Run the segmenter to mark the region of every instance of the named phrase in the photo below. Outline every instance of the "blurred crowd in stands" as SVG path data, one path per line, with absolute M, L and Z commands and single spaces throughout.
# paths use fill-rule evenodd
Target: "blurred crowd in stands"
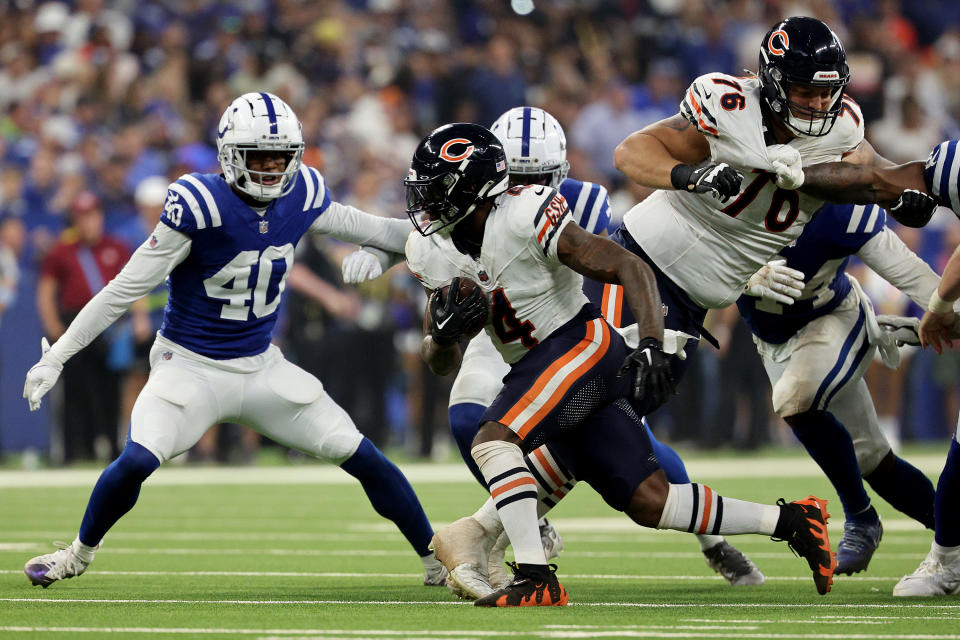
M 147 372 L 145 353 L 163 308 L 165 291 L 156 291 L 102 346 L 102 370 L 92 379 L 60 384 L 60 406 L 31 415 L 19 395 L 25 370 L 37 359 L 41 334 L 54 340 L 97 283 L 57 270 L 57 251 L 108 239 L 118 264 L 144 240 L 158 218 L 167 183 L 185 172 L 219 172 L 213 140 L 219 115 L 234 96 L 250 91 L 273 91 L 291 104 L 302 120 L 307 149 L 303 161 L 321 169 L 336 199 L 382 216 L 405 216 L 401 182 L 418 139 L 439 124 L 456 120 L 488 124 L 509 107 L 533 103 L 553 113 L 567 130 L 572 177 L 600 182 L 610 189 L 615 221 L 647 192 L 625 181 L 612 165 L 612 150 L 630 132 L 675 113 L 686 85 L 702 72 L 755 70 L 760 39 L 772 24 L 786 15 L 815 15 L 831 25 L 846 45 L 853 78 L 848 91 L 864 109 L 868 137 L 882 154 L 897 162 L 924 158 L 936 143 L 960 132 L 960 4 L 954 0 L 899 1 L 895 0 L 537 0 L 533 14 L 517 17 L 506 0 L 75 0 L 71 2 L 0 0 L 0 423 L 0 453 L 36 449 L 58 462 L 109 456 L 124 436 L 126 416 Z M 278 337 L 289 357 L 315 373 L 377 445 L 401 445 L 423 457 L 445 440 L 448 381 L 429 375 L 417 357 L 424 295 L 402 266 L 359 289 L 341 284 L 340 259 L 354 248 L 326 238 L 304 240 L 297 258 L 313 272 L 293 287 Z M 658 434 L 677 443 L 752 448 L 787 438 L 769 409 L 769 385 L 736 309 L 711 315 L 712 332 L 723 340 L 720 352 L 705 347 L 683 386 L 683 398 L 653 418 Z M 937 359 L 916 351 L 896 373 L 874 367 L 869 382 L 885 425 L 903 439 L 946 439 L 960 404 L 956 381 L 960 358 Z M 943 210 L 925 230 L 897 230 L 938 272 L 960 238 L 960 222 Z M 224 456 L 223 442 L 236 442 L 235 461 L 251 457 L 258 438 L 225 427 L 197 446 L 196 457 Z M 858 273 L 882 313 L 918 313 L 905 299 L 861 269 Z

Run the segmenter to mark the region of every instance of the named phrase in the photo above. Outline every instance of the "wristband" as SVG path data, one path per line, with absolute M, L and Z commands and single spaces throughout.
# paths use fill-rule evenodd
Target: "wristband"
M 672 186 L 677 190 L 686 191 L 690 190 L 690 177 L 695 168 L 686 164 L 680 163 L 673 167 L 671 171 L 670 178 Z
M 930 297 L 928 304 L 928 310 L 933 313 L 943 313 L 952 312 L 954 303 L 953 301 L 948 301 L 944 300 L 939 296 L 938 289 L 934 289 Z

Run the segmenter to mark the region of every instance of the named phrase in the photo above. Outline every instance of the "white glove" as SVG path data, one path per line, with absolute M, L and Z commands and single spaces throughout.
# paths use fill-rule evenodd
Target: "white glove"
M 28 401 L 31 412 L 40 409 L 42 398 L 56 383 L 62 370 L 62 365 L 53 362 L 46 358 L 50 345 L 45 337 L 41 339 L 42 357 L 27 373 L 22 396 Z
M 920 341 L 918 333 L 919 322 L 918 318 L 893 315 L 877 315 L 877 321 L 881 329 L 891 335 L 897 346 L 909 345 L 914 346 L 920 346 Z
M 344 282 L 350 284 L 355 284 L 374 279 L 380 276 L 383 272 L 382 267 L 377 257 L 373 254 L 363 249 L 359 249 L 345 257 L 342 263 L 342 273 Z
M 744 293 L 750 296 L 764 298 L 783 304 L 790 305 L 801 295 L 805 285 L 803 272 L 785 266 L 787 259 L 778 259 L 770 261 L 759 270 L 749 279 Z
M 780 189 L 795 190 L 801 187 L 804 182 L 804 175 L 802 167 L 802 159 L 798 150 L 788 145 L 773 145 L 767 148 L 767 155 L 776 174 L 776 184 Z

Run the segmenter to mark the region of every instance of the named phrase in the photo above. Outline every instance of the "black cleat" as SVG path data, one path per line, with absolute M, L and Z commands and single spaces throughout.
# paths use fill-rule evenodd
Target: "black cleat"
M 765 581 L 765 577 L 751 560 L 727 541 L 723 541 L 703 551 L 708 566 L 726 579 L 729 584 L 733 586 L 762 585 Z
M 521 571 L 515 562 L 509 564 L 514 573 L 514 579 L 506 586 L 488 595 L 474 601 L 475 606 L 498 607 L 547 606 L 566 606 L 568 602 L 568 594 L 556 577 L 556 565 L 551 564 L 545 576 L 537 576 Z
M 831 550 L 826 525 L 830 515 L 826 510 L 827 501 L 809 495 L 808 498 L 788 503 L 782 498 L 777 501 L 778 506 L 793 517 L 790 523 L 791 532 L 783 539 L 796 554 L 806 559 L 810 568 L 813 572 L 813 577 L 818 593 L 824 595 L 830 591 L 837 563 L 835 555 Z

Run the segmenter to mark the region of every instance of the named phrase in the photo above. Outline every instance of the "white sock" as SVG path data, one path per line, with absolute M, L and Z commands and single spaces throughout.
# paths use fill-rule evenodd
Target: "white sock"
M 948 547 L 939 545 L 934 541 L 931 546 L 931 550 L 934 556 L 941 564 L 946 565 L 954 563 L 960 560 L 960 546 L 956 546 Z
M 488 498 L 486 502 L 472 515 L 487 532 L 498 534 L 503 531 L 503 526 L 500 521 L 500 517 L 492 498 Z
M 441 564 L 440 561 L 436 559 L 432 552 L 425 556 L 421 556 L 420 558 L 425 569 L 429 570 L 434 569 L 442 565 Z
M 97 550 L 99 549 L 99 544 L 95 547 L 91 547 L 82 543 L 78 536 L 72 544 L 74 555 L 79 559 L 87 564 L 91 563 Z
M 752 533 L 768 535 L 773 534 L 781 512 L 780 507 L 743 501 L 731 498 L 724 498 L 705 485 L 692 483 L 683 485 L 670 484 L 660 521 L 656 528 L 715 535 L 726 535 Z
M 724 537 L 719 535 L 708 535 L 705 534 L 696 536 L 703 552 L 719 544 L 724 541 Z
M 500 441 L 489 441 L 472 448 L 471 453 L 486 481 L 501 521 L 513 547 L 516 562 L 524 564 L 545 565 L 546 561 L 537 524 L 537 502 L 536 481 L 524 464 L 522 452 L 516 444 Z

